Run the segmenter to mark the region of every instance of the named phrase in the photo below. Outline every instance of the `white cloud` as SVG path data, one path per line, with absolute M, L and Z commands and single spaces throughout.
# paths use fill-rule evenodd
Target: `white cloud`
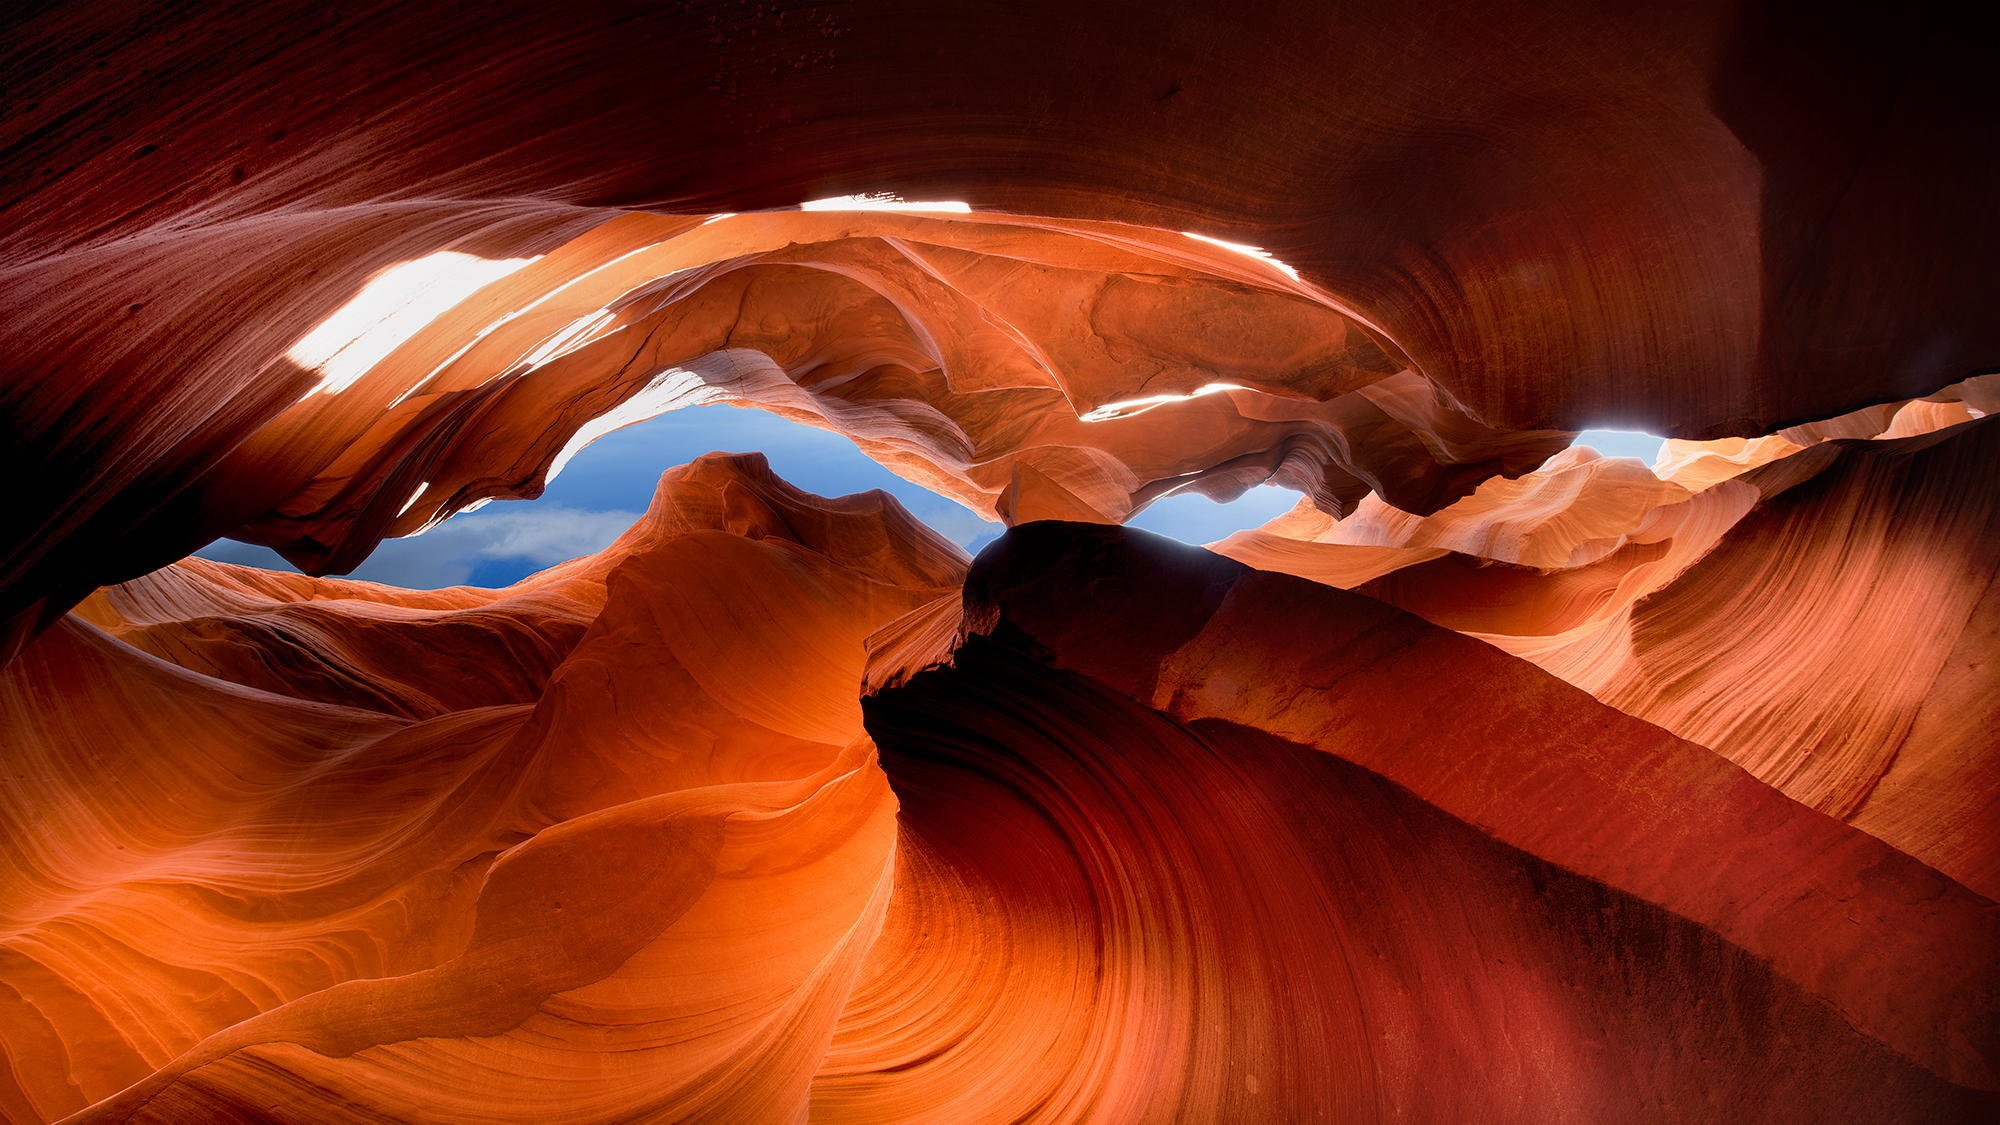
M 558 505 L 508 506 L 450 518 L 420 537 L 385 541 L 350 577 L 412 588 L 431 588 L 465 583 L 482 560 L 521 559 L 532 569 L 539 569 L 601 550 L 633 524 L 641 513 L 626 511 L 594 511 L 565 508 Z
M 447 526 L 464 527 L 467 540 L 477 544 L 476 553 L 481 558 L 524 558 L 547 566 L 601 550 L 631 526 L 641 516 L 639 512 L 578 510 L 553 505 L 509 511 L 488 511 Z
M 597 511 L 527 504 L 489 508 L 477 514 L 464 514 L 441 523 L 420 537 L 386 540 L 348 577 L 421 590 L 464 584 L 481 562 L 491 560 L 522 560 L 524 573 L 599 551 L 630 527 L 641 515 L 631 511 Z M 268 549 L 221 539 L 198 553 L 203 558 L 273 569 L 293 570 Z

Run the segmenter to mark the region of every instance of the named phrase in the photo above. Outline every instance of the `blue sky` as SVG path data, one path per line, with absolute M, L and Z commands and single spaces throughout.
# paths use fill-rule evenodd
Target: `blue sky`
M 722 406 L 681 409 L 607 435 L 581 450 L 537 501 L 498 501 L 442 523 L 419 537 L 386 540 L 351 576 L 413 588 L 455 585 L 504 586 L 543 568 L 601 549 L 637 519 L 649 502 L 661 472 L 711 451 L 762 451 L 782 478 L 813 493 L 834 496 L 880 488 L 890 493 L 927 524 L 974 553 L 1001 531 L 1001 526 L 896 475 L 866 456 L 845 436 L 790 422 L 762 410 Z M 1165 498 L 1132 521 L 1134 525 L 1194 543 L 1209 542 L 1243 527 L 1254 526 L 1290 508 L 1298 494 L 1264 486 L 1225 506 L 1193 494 Z M 200 557 L 283 570 L 293 569 L 270 549 L 220 539 L 197 553 Z
M 1657 457 L 1664 439 L 1658 436 L 1639 431 L 1604 429 L 1592 429 L 1580 432 L 1572 444 L 1589 446 L 1605 456 L 1637 458 L 1651 465 Z
M 477 511 L 457 516 L 418 537 L 385 541 L 351 576 L 415 589 L 453 585 L 504 586 L 538 570 L 603 548 L 644 512 L 662 472 L 713 450 L 763 452 L 781 477 L 810 492 L 833 496 L 879 488 L 890 493 L 927 524 L 974 553 L 1002 529 L 963 507 L 889 472 L 840 435 L 787 421 L 766 411 L 717 405 L 675 411 L 602 437 L 579 453 L 537 501 L 496 501 Z M 1224 505 L 1192 492 L 1163 498 L 1133 519 L 1131 525 L 1195 544 L 1211 542 L 1238 530 L 1256 526 L 1292 508 L 1298 493 L 1263 485 Z M 1653 458 L 1661 439 L 1633 432 L 1594 430 L 1578 437 L 1604 454 Z M 196 553 L 202 557 L 283 570 L 293 569 L 270 549 L 220 540 Z

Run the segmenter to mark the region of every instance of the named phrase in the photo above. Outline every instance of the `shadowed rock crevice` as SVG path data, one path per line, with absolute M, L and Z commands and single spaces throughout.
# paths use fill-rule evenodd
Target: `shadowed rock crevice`
M 1794 4 L 1352 0 L 547 5 L 99 4 L 58 0 L 0 14 L 0 1118 L 12 1121 L 532 1122 L 1029 1120 L 1986 1121 L 2000 1117 L 2000 703 L 2000 322 L 1988 307 L 2000 276 L 2000 98 L 1973 13 Z M 814 496 L 757 456 L 681 453 L 622 536 L 500 588 L 409 589 L 332 577 L 491 499 L 534 499 L 593 440 L 665 412 L 730 404 L 842 435 L 899 479 L 1011 530 L 973 559 L 882 492 Z M 1296 491 L 1296 507 L 1202 551 L 1122 528 L 1155 504 Z M 274 573 L 189 557 L 221 536 L 279 552 L 305 573 Z M 1654 463 L 1597 455 L 1580 431 L 1659 434 Z

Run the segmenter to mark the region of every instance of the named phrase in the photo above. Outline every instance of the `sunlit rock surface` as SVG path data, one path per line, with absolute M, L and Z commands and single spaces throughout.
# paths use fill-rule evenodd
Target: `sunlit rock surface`
M 921 672 L 871 702 L 871 723 L 909 827 L 941 856 L 951 880 L 925 869 L 926 885 L 1046 866 L 1045 882 L 1096 876 L 1095 917 L 1050 895 L 989 890 L 1017 930 L 1072 932 L 1073 979 L 1019 984 L 1084 995 L 1113 1033 L 1077 1053 L 1110 1069 L 1091 1096 L 1112 1116 L 1303 1114 L 1474 1118 L 1752 1115 L 1780 1119 L 1902 1112 L 1933 1096 L 1941 1114 L 1991 1102 L 1948 1086 L 1993 1086 L 1996 914 L 1989 901 L 1862 833 L 1794 803 L 1708 751 L 1608 708 L 1523 662 L 1363 597 L 1257 571 L 1134 533 L 1037 523 L 1002 539 L 975 564 L 948 669 Z M 1046 1062 L 1002 1071 L 1057 1086 Z M 1053 1027 L 1015 1041 L 1053 1054 Z M 1146 1018 L 1160 1007 L 1196 1015 L 1162 1027 Z M 1492 1057 L 1494 1026 L 1522 1042 Z M 986 1020 L 1051 1018 L 995 1008 Z
M 774 480 L 759 460 L 710 458 L 668 475 L 643 523 L 600 556 L 544 573 L 508 590 L 421 593 L 191 562 L 100 596 L 9 664 L 0 696 L 9 743 L 4 800 L 5 992 L 0 1048 L 11 1066 L 0 1104 L 10 1119 L 216 1118 L 547 1120 L 785 1116 L 800 1099 L 887 910 L 895 870 L 895 804 L 862 726 L 858 691 L 868 632 L 958 586 L 965 558 L 879 494 L 822 502 Z
M 30 4 L 0 17 L 0 675 L 0 1120 L 205 1122 L 1048 1121 L 1988 1121 L 2000 1116 L 2000 379 L 1996 105 L 1985 39 L 1951 21 L 1809 5 L 989 4 L 395 5 L 361 13 L 282 0 L 247 7 Z M 496 498 L 532 498 L 591 439 L 663 411 L 724 402 L 840 432 L 895 472 L 1013 528 L 973 560 L 879 493 L 827 500 L 780 481 L 758 456 L 710 456 L 666 469 L 650 511 L 613 545 L 503 588 L 414 591 L 340 579 L 377 547 Z M 1304 494 L 1296 510 L 1203 550 L 1113 526 L 1183 490 L 1224 499 L 1269 482 Z M 276 574 L 188 557 L 220 535 L 275 547 L 309 574 Z M 1666 437 L 1653 466 L 1570 445 L 1598 427 Z
M 123 551 L 184 553 L 220 533 L 276 547 L 307 570 L 351 570 L 384 536 L 413 534 L 458 510 L 497 496 L 534 495 L 577 447 L 610 429 L 671 409 L 720 401 L 756 405 L 846 433 L 892 468 L 996 518 L 1121 521 L 1159 495 L 1187 486 L 1227 498 L 1269 480 L 1306 492 L 1327 511 L 1345 512 L 1373 489 L 1419 511 L 1453 501 L 1493 474 L 1526 472 L 1568 441 L 1563 431 L 1505 432 L 1476 420 L 1386 341 L 1321 294 L 1256 259 L 1175 233 L 1052 220 L 797 212 L 700 218 L 595 214 L 587 231 L 531 257 L 490 260 L 447 250 L 359 277 L 347 302 L 264 365 L 256 380 L 290 394 L 269 419 L 238 418 L 229 450 L 204 476 L 166 456 L 155 481 L 75 482 L 162 504 L 148 518 L 110 530 Z M 61 598 L 104 562 L 69 559 L 47 538 L 22 548 L 23 596 L 50 570 L 51 597 Z M 168 425 L 157 402 L 124 397 L 82 404 L 113 413 L 104 424 Z M 214 241 L 272 234 L 258 231 L 208 232 Z
M 671 364 L 779 334 L 785 382 L 846 384 L 827 406 L 861 397 L 889 414 L 842 427 L 897 446 L 897 461 L 973 464 L 945 489 L 1021 495 L 1021 517 L 1106 518 L 1164 477 L 1206 471 L 1230 489 L 1289 460 L 1301 474 L 1338 446 L 1365 484 L 1424 506 L 1492 471 L 1533 467 L 1431 418 L 1469 416 L 1547 454 L 1535 433 L 1619 421 L 1679 437 L 1748 436 L 1931 390 L 1992 362 L 2000 342 L 1986 303 L 2000 230 L 1987 196 L 1994 146 L 1957 143 L 1991 120 L 1977 36 L 1851 14 L 1715 5 L 1613 14 L 1580 2 L 1525 15 L 1510 5 L 1184 5 L 1138 17 L 952 3 L 922 9 L 669 6 L 621 20 L 511 3 L 472 14 L 414 4 L 345 20 L 305 4 L 177 11 L 134 21 L 107 7 L 57 4 L 15 14 L 0 65 L 7 78 L 0 314 L 7 335 L 9 455 L 41 483 L 8 524 L 0 587 L 16 641 L 100 584 L 137 576 L 246 524 L 305 560 L 346 570 L 374 539 L 485 495 L 524 490 L 573 435 Z M 1010 246 L 937 247 L 878 213 L 751 214 L 873 190 L 1033 217 L 1061 230 L 1176 244 L 1168 255 L 1024 248 L 1026 261 L 1084 274 L 1013 285 Z M 327 349 L 298 349 L 375 280 L 443 254 L 517 267 L 468 292 L 365 374 L 378 340 L 322 371 Z M 1154 438 L 1130 481 L 1098 444 L 1034 432 L 1110 401 L 1275 379 L 1283 392 L 1239 407 L 1257 422 L 1229 426 L 1224 402 L 1200 399 L 1184 427 L 1200 440 Z M 1142 332 L 1089 371 L 1036 375 L 1042 339 L 1094 314 L 1099 341 Z M 1407 367 L 1417 380 L 1347 407 L 1387 433 L 1340 440 L 1290 415 Z M 960 438 L 925 406 L 1026 378 L 1033 384 Z M 569 330 L 612 307 L 618 326 L 673 305 L 672 330 L 624 332 L 596 349 Z M 1185 256 L 1233 263 L 1227 299 L 1205 300 Z M 1311 291 L 1281 314 L 1246 309 L 1272 288 Z M 1313 333 L 1301 302 L 1367 325 Z M 1285 269 L 1177 231 L 1262 245 Z M 837 239 L 840 230 L 890 232 L 894 245 Z M 1082 309 L 1093 271 L 1114 283 Z M 1242 353 L 1243 317 L 1264 355 Z M 430 393 L 385 409 L 424 379 Z
M 605 554 L 497 592 L 408 592 L 194 562 L 104 593 L 10 664 L 5 691 L 15 764 L 9 840 L 10 1114 L 166 1117 L 574 1119 L 811 1114 L 833 1120 L 1222 1116 L 1695 1116 L 1971 1118 L 1992 1110 L 1995 911 L 1990 901 L 1865 833 L 1793 802 L 1704 748 L 1619 713 L 1524 662 L 1360 595 L 1254 570 L 1143 534 L 1038 522 L 989 548 L 960 596 L 964 557 L 878 496 L 819 502 L 774 481 L 755 459 L 710 458 L 668 476 L 646 521 Z M 335 643 L 350 631 L 408 655 L 427 707 L 365 690 L 367 653 Z M 294 695 L 247 686 L 249 653 L 290 653 L 297 669 L 345 667 L 357 683 L 300 674 Z M 528 631 L 555 667 L 505 657 Z M 1493 1053 L 1494 1025 L 1520 1046 Z
M 1636 463 L 1573 450 L 1519 481 L 1497 482 L 1427 520 L 1370 503 L 1353 521 L 1330 521 L 1301 510 L 1217 546 L 1245 563 L 1367 593 L 1529 659 L 1612 705 L 1716 750 L 1795 799 L 1860 826 L 1989 895 L 2000 893 L 2000 856 L 1993 831 L 2000 756 L 1990 699 L 2000 682 L 1994 651 L 1992 586 L 2000 572 L 2000 430 L 1985 413 L 1999 380 L 1987 375 L 1950 390 L 1948 403 L 1921 402 L 1766 438 L 1756 452 L 1726 441 L 1719 452 L 1671 442 L 1654 474 Z

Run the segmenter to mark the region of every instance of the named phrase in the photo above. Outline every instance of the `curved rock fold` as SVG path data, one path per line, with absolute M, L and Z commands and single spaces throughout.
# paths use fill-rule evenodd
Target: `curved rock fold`
M 1990 314 L 2000 243 L 1988 40 L 1958 14 L 1783 3 L 972 4 L 387 5 L 54 3 L 0 12 L 0 21 L 0 1043 L 0 1120 L 10 1122 L 1991 1121 L 2000 1115 L 2000 322 Z M 594 439 L 668 411 L 726 403 L 838 433 L 890 470 L 1008 528 L 974 560 L 880 492 L 826 499 L 743 453 L 666 466 L 647 512 L 610 546 L 497 589 L 409 590 L 345 579 L 375 548 L 497 499 L 534 499 Z M 1292 512 L 1202 549 L 1116 526 L 1182 492 L 1227 501 L 1268 483 L 1302 494 Z M 266 572 L 192 557 L 220 536 L 275 548 L 304 573 Z M 1573 444 L 1603 427 L 1661 435 L 1652 466 Z

